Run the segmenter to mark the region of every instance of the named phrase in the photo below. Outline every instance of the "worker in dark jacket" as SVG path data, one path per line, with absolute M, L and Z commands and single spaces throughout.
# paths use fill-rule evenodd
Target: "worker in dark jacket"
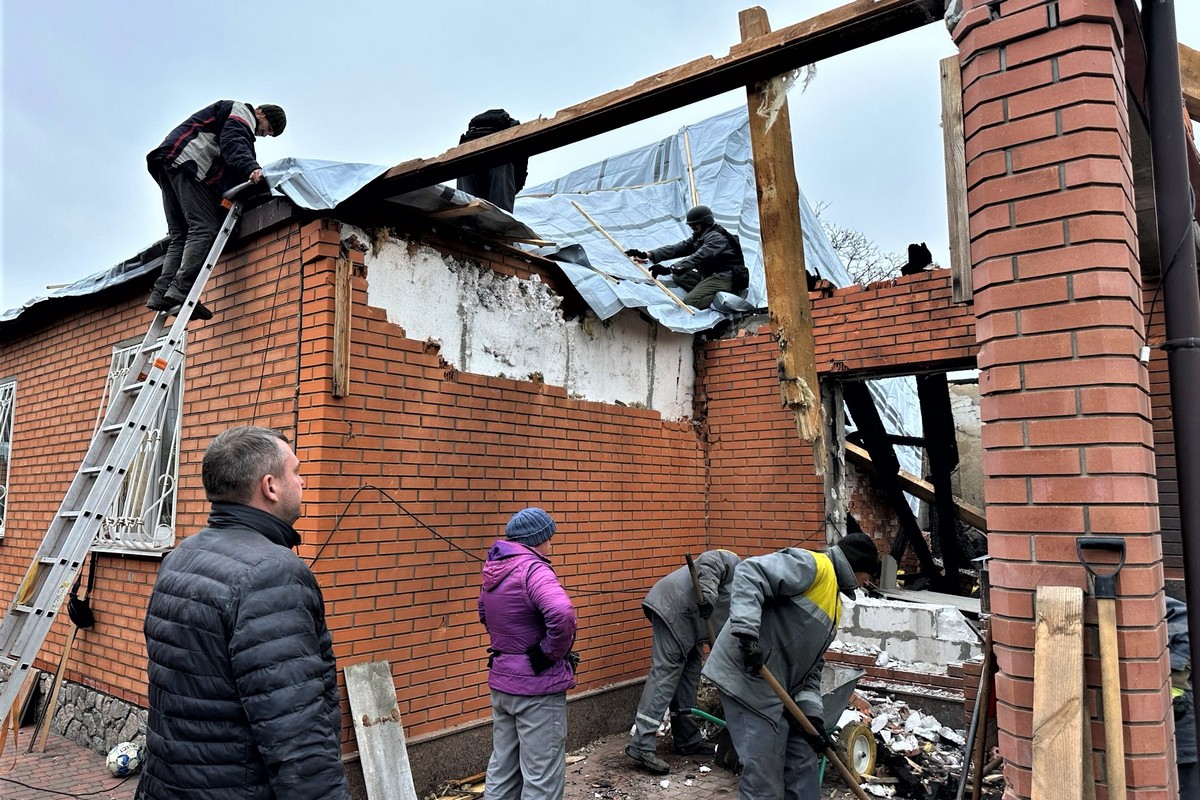
M 236 427 L 221 434 L 207 447 L 202 464 L 203 485 L 212 507 L 207 527 L 184 540 L 163 561 L 149 602 L 144 628 L 148 654 L 149 706 L 146 761 L 137 791 L 138 800 L 347 800 L 349 796 L 341 758 L 341 717 L 336 667 L 320 589 L 307 565 L 292 550 L 301 540 L 292 525 L 300 516 L 303 485 L 299 461 L 280 432 L 260 427 Z
M 702 673 L 717 686 L 729 733 L 743 766 L 739 792 L 740 800 L 817 800 L 820 795 L 818 756 L 825 748 L 825 723 L 820 687 L 825 652 L 835 636 L 842 608 L 839 591 L 851 596 L 858 585 L 878 573 L 879 559 L 875 544 L 865 533 L 848 534 L 821 554 L 794 547 L 743 560 L 736 569 L 732 585 L 730 617 L 706 662 Z M 783 703 L 759 673 L 764 664 L 787 691 L 821 735 L 811 738 L 791 718 Z
M 160 276 L 156 281 L 146 305 L 153 310 L 175 313 L 190 291 L 214 242 L 224 215 L 220 206 L 221 196 L 226 190 L 246 181 L 257 183 L 262 180 L 262 169 L 256 160 L 255 136 L 278 136 L 286 126 L 286 115 L 281 107 L 269 104 L 254 106 L 248 103 L 222 100 L 198 111 L 170 132 L 162 143 L 147 155 L 148 170 L 160 187 L 167 221 L 169 241 Z M 198 302 L 193 316 L 208 320 L 213 314 Z
M 1170 658 L 1173 714 L 1175 722 L 1175 750 L 1181 800 L 1200 800 L 1200 771 L 1198 767 L 1194 702 L 1194 694 L 1191 679 L 1191 657 L 1186 604 L 1168 596 L 1166 617 Z
M 565 786 L 566 728 L 566 690 L 575 686 L 575 669 L 579 660 L 571 649 L 575 640 L 577 621 L 573 606 L 550 565 L 551 539 L 558 528 L 549 513 L 532 506 L 516 512 L 506 525 L 506 538 L 492 544 L 482 571 L 482 587 L 478 600 L 478 614 L 489 635 L 488 682 L 493 713 L 493 749 L 486 772 L 484 800 L 561 800 Z
M 528 173 L 528 158 L 522 158 L 513 162 L 501 164 L 460 177 L 457 181 L 457 188 L 476 197 L 481 198 L 509 212 L 513 211 L 516 195 L 524 187 Z M 470 120 L 468 129 L 460 138 L 460 145 L 518 125 L 519 121 L 513 118 L 503 109 L 492 109 L 475 116 Z
M 636 713 L 634 729 L 626 750 L 627 755 L 652 773 L 667 774 L 670 766 L 655 753 L 656 735 L 666 711 L 670 709 L 674 752 L 684 755 L 713 755 L 713 746 L 704 740 L 689 711 L 695 705 L 701 667 L 701 646 L 709 641 L 707 621 L 716 632 L 723 628 L 729 613 L 730 585 L 739 557 L 729 550 L 710 550 L 701 554 L 694 563 L 703 601 L 698 600 L 689 566 L 680 567 L 655 583 L 641 605 L 653 631 L 651 666 Z
M 748 285 L 748 274 L 740 244 L 735 236 L 717 223 L 709 206 L 697 205 L 686 213 L 686 222 L 693 234 L 688 240 L 647 251 L 631 249 L 624 252 L 639 262 L 655 262 L 649 271 L 655 276 L 671 274 L 675 283 L 687 292 L 683 300 L 687 305 L 702 309 L 709 308 L 718 292 L 743 293 Z M 670 268 L 656 262 L 684 257 Z

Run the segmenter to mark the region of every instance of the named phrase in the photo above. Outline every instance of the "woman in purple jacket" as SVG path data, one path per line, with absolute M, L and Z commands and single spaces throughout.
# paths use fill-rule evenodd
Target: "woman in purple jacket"
M 482 571 L 482 588 L 478 602 L 479 615 L 489 634 L 489 683 L 493 713 L 493 750 L 488 764 L 484 800 L 558 800 L 564 793 L 566 734 L 566 690 L 576 685 L 571 650 L 576 634 L 576 615 L 570 600 L 560 584 L 548 560 L 556 525 L 550 515 L 538 507 L 520 509 L 506 525 L 506 539 L 493 543 Z

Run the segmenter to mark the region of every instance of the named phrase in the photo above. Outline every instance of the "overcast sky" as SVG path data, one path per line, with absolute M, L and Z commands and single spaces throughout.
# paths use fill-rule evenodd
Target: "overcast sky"
M 389 165 L 438 154 L 455 144 L 471 115 L 500 106 L 522 121 L 554 112 L 704 55 L 723 56 L 740 38 L 736 12 L 750 3 L 712 0 L 658 3 L 643 0 L 486 2 L 471 0 L 433 3 L 210 0 L 202 4 L 148 0 L 1 0 L 2 58 L 0 311 L 126 259 L 166 234 L 160 195 L 145 168 L 144 155 L 189 114 L 219 98 L 280 104 L 288 111 L 288 129 L 280 138 L 257 140 L 260 164 L 289 156 Z M 939 263 L 948 263 L 937 60 L 956 52 L 942 23 L 818 64 L 816 78 L 805 92 L 792 91 L 790 102 L 800 188 L 831 220 L 865 232 L 887 251 L 903 250 L 909 241 L 927 241 Z M 745 92 L 732 92 L 530 160 L 530 185 L 663 137 L 683 125 L 745 103 Z M 839 0 L 763 1 L 774 29 L 840 5 Z M 1200 35 L 1200 2 L 1176 3 L 1181 40 L 1195 44 Z

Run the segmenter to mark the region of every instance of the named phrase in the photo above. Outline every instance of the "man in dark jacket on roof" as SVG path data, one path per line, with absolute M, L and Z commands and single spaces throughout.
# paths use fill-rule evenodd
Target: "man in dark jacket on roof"
M 207 527 L 185 540 L 163 560 L 149 603 L 144 628 L 148 652 L 149 702 L 146 761 L 136 797 L 140 800 L 346 800 L 349 796 L 340 753 L 341 723 L 336 667 L 320 589 L 307 565 L 291 549 L 301 541 L 292 525 L 300 516 L 303 485 L 299 461 L 281 432 L 259 427 L 236 427 L 221 434 L 207 447 L 202 464 L 202 481 L 212 507 Z
M 528 158 L 521 158 L 511 163 L 501 164 L 460 177 L 457 181 L 457 189 L 483 199 L 509 212 L 513 211 L 516 195 L 524 187 L 528 173 Z M 477 115 L 471 119 L 467 130 L 460 138 L 460 145 L 519 125 L 519 121 L 513 118 L 503 109 L 492 109 Z
M 262 169 L 256 160 L 255 136 L 278 136 L 286 126 L 286 115 L 281 107 L 269 104 L 254 106 L 248 103 L 222 100 L 198 111 L 174 129 L 161 144 L 147 155 L 148 170 L 161 189 L 168 228 L 169 242 L 162 269 L 147 302 L 147 307 L 155 311 L 174 311 L 187 297 L 215 239 L 224 215 L 220 206 L 221 196 L 226 190 L 246 181 L 257 183 L 262 180 Z M 211 318 L 211 312 L 198 302 L 194 315 L 201 320 Z
M 633 249 L 625 251 L 626 255 L 640 262 L 655 262 L 649 271 L 655 276 L 671 274 L 675 283 L 688 292 L 683 299 L 685 304 L 700 309 L 708 309 L 718 292 L 743 293 L 748 286 L 748 274 L 739 240 L 716 222 L 709 206 L 697 205 L 686 213 L 686 222 L 693 234 L 689 239 L 648 251 Z M 685 257 L 669 268 L 656 262 Z
M 565 785 L 566 728 L 566 690 L 575 686 L 575 669 L 579 658 L 570 650 L 575 640 L 577 619 L 572 604 L 548 561 L 556 525 L 548 512 L 531 506 L 515 513 L 506 525 L 506 538 L 492 544 L 482 571 L 482 587 L 478 602 L 479 616 L 489 634 L 488 682 L 493 712 L 493 748 L 486 774 L 484 800 L 561 800 Z
M 702 673 L 717 686 L 730 736 L 744 767 L 739 786 L 739 800 L 819 800 L 818 761 L 826 746 L 824 711 L 820 688 L 825 652 L 835 636 L 842 608 L 839 592 L 852 596 L 856 586 L 879 573 L 879 557 L 873 541 L 864 533 L 851 533 L 821 554 L 795 547 L 745 559 L 738 565 L 733 579 L 729 622 L 718 636 Z M 764 664 L 786 690 L 821 735 L 810 738 L 794 720 L 759 672 Z
M 641 605 L 653 629 L 651 667 L 638 706 L 626 755 L 654 774 L 668 774 L 670 766 L 656 754 L 656 735 L 666 711 L 670 709 L 674 751 L 683 755 L 713 755 L 714 747 L 704 740 L 689 711 L 695 704 L 701 669 L 701 646 L 709 642 L 708 622 L 716 632 L 722 629 L 729 615 L 730 586 L 739 557 L 729 550 L 718 549 L 704 552 L 694 562 L 702 600 L 698 600 L 690 569 L 684 565 L 656 582 Z

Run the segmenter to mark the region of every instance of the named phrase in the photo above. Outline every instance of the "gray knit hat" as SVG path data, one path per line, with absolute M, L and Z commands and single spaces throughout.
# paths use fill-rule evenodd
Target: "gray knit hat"
M 287 120 L 285 112 L 280 106 L 272 104 L 262 104 L 256 107 L 258 110 L 262 111 L 265 117 L 270 124 L 274 135 L 278 136 L 285 130 Z
M 556 524 L 549 514 L 540 508 L 530 507 L 522 509 L 514 514 L 506 525 L 506 538 L 510 541 L 533 547 L 537 546 L 549 540 L 556 532 Z

